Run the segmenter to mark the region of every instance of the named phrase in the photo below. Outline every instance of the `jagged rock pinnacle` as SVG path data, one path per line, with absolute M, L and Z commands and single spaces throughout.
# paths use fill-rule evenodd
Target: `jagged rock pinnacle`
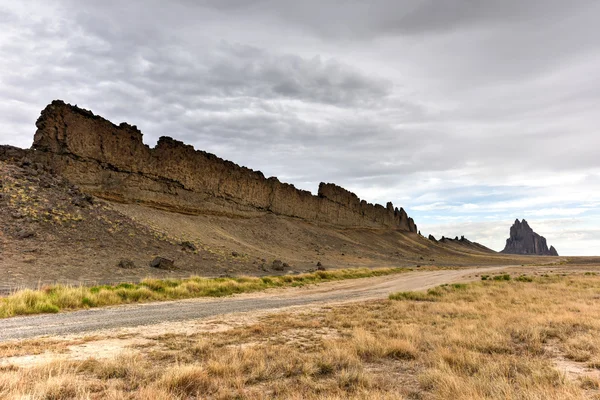
M 552 246 L 548 248 L 545 238 L 534 232 L 525 219 L 520 222 L 517 218 L 510 230 L 510 237 L 506 240 L 506 245 L 502 253 L 509 254 L 526 254 L 541 255 L 558 256 L 556 249 Z

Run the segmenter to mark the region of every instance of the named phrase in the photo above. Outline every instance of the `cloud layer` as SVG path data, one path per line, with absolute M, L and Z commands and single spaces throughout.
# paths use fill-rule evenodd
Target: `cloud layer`
M 600 81 L 595 78 L 600 67 L 600 29 L 595 18 L 600 12 L 600 3 L 590 0 L 479 1 L 386 0 L 334 2 L 309 0 L 302 2 L 266 0 L 143 1 L 86 3 L 64 0 L 52 2 L 0 2 L 0 143 L 29 147 L 36 118 L 47 103 L 56 98 L 85 107 L 116 122 L 127 121 L 140 127 L 151 146 L 160 135 L 169 135 L 314 192 L 319 181 L 337 182 L 370 201 L 390 201 L 405 207 L 427 235 L 466 236 L 500 251 L 514 218 L 525 218 L 563 254 L 600 254 L 600 164 L 598 160 Z

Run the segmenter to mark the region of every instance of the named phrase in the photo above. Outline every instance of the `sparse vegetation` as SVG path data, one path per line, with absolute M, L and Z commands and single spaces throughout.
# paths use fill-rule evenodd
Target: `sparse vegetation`
M 0 193 L 7 201 L 8 208 L 7 212 L 11 211 L 14 219 L 28 219 L 32 221 L 60 224 L 67 224 L 82 221 L 83 217 L 78 209 L 70 203 L 60 204 L 53 202 L 45 196 L 45 194 L 39 190 L 39 186 L 21 178 L 16 178 L 8 174 L 3 173 L 1 177 Z
M 235 277 L 209 278 L 193 277 L 186 279 L 145 279 L 138 284 L 128 283 L 87 287 L 83 286 L 77 287 L 58 285 L 44 287 L 38 290 L 25 289 L 0 299 L 0 317 L 8 317 L 20 315 L 47 313 L 54 313 L 64 310 L 72 310 L 121 304 L 203 297 L 221 297 L 240 293 L 253 292 L 279 287 L 293 287 L 338 280 L 363 278 L 402 273 L 411 270 L 404 268 L 385 268 L 377 269 L 360 268 L 354 269 L 333 270 L 294 275 L 260 277 Z
M 533 277 L 531 281 L 503 280 L 441 286 L 417 295 L 396 295 L 398 299 L 346 305 L 300 313 L 268 315 L 246 326 L 235 326 L 221 332 L 172 333 L 149 337 L 149 344 L 135 346 L 128 352 L 109 359 L 63 360 L 33 367 L 5 366 L 0 371 L 0 398 L 223 399 L 262 399 L 266 398 L 323 399 L 542 399 L 568 400 L 596 398 L 600 385 L 597 370 L 584 370 L 600 365 L 600 309 L 598 305 L 599 277 L 551 275 L 547 277 Z M 44 346 L 37 340 L 24 347 L 38 353 Z M 565 373 L 557 361 L 566 362 L 576 373 Z M 419 301 L 424 295 L 437 301 Z
M 502 275 L 497 275 L 492 278 L 493 280 L 498 281 L 509 281 L 511 280 L 511 276 L 508 274 L 500 274 Z
M 394 293 L 389 295 L 389 300 L 425 301 L 434 302 L 439 300 L 443 296 L 448 293 L 467 289 L 468 285 L 461 283 L 454 284 L 445 284 L 435 288 L 430 289 L 425 292 L 417 292 L 415 291 Z
M 390 295 L 389 298 L 391 300 L 399 300 L 420 301 L 435 301 L 435 298 L 427 293 L 417 292 L 399 292 Z
M 533 277 L 532 277 L 525 275 L 521 275 L 514 279 L 520 282 L 533 282 Z
M 501 274 L 496 275 L 492 276 L 488 275 L 482 275 L 481 278 L 482 281 L 492 280 L 497 281 L 509 281 L 512 279 L 510 274 L 501 273 Z M 522 281 L 527 281 L 528 278 L 524 275 L 521 275 L 521 276 L 516 279 Z

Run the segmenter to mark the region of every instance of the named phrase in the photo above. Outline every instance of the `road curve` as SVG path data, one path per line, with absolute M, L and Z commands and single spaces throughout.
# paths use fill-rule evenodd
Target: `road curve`
M 85 310 L 62 313 L 0 319 L 0 342 L 15 339 L 23 339 L 44 336 L 57 336 L 80 333 L 87 333 L 107 329 L 144 326 L 167 322 L 180 322 L 239 312 L 278 310 L 284 307 L 369 300 L 385 298 L 394 291 L 424 290 L 442 284 L 476 279 L 473 275 L 506 269 L 506 267 L 487 267 L 453 270 L 419 271 L 387 276 L 325 283 L 299 288 L 277 289 L 259 293 L 245 294 L 216 299 L 210 298 L 128 305 Z

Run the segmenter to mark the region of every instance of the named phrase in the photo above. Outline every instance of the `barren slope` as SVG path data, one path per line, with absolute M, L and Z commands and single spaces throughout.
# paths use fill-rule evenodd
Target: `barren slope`
M 63 178 L 50 174 L 40 165 L 28 163 L 0 162 L 0 249 L 0 273 L 3 277 L 0 290 L 58 282 L 79 283 L 133 281 L 150 276 L 167 277 L 200 275 L 288 273 L 315 269 L 319 261 L 327 268 L 444 265 L 452 266 L 544 263 L 556 261 L 546 257 L 537 258 L 496 254 L 475 243 L 457 240 L 434 242 L 414 233 L 388 228 L 346 228 L 268 213 L 238 218 L 210 215 L 188 215 L 156 209 L 137 204 L 123 204 L 100 200 L 84 194 Z M 155 256 L 165 257 L 175 261 L 176 270 L 167 271 L 149 267 L 150 263 Z M 283 271 L 272 271 L 272 261 L 279 259 L 290 265 Z M 128 269 L 118 267 L 122 259 L 132 260 L 136 268 Z

